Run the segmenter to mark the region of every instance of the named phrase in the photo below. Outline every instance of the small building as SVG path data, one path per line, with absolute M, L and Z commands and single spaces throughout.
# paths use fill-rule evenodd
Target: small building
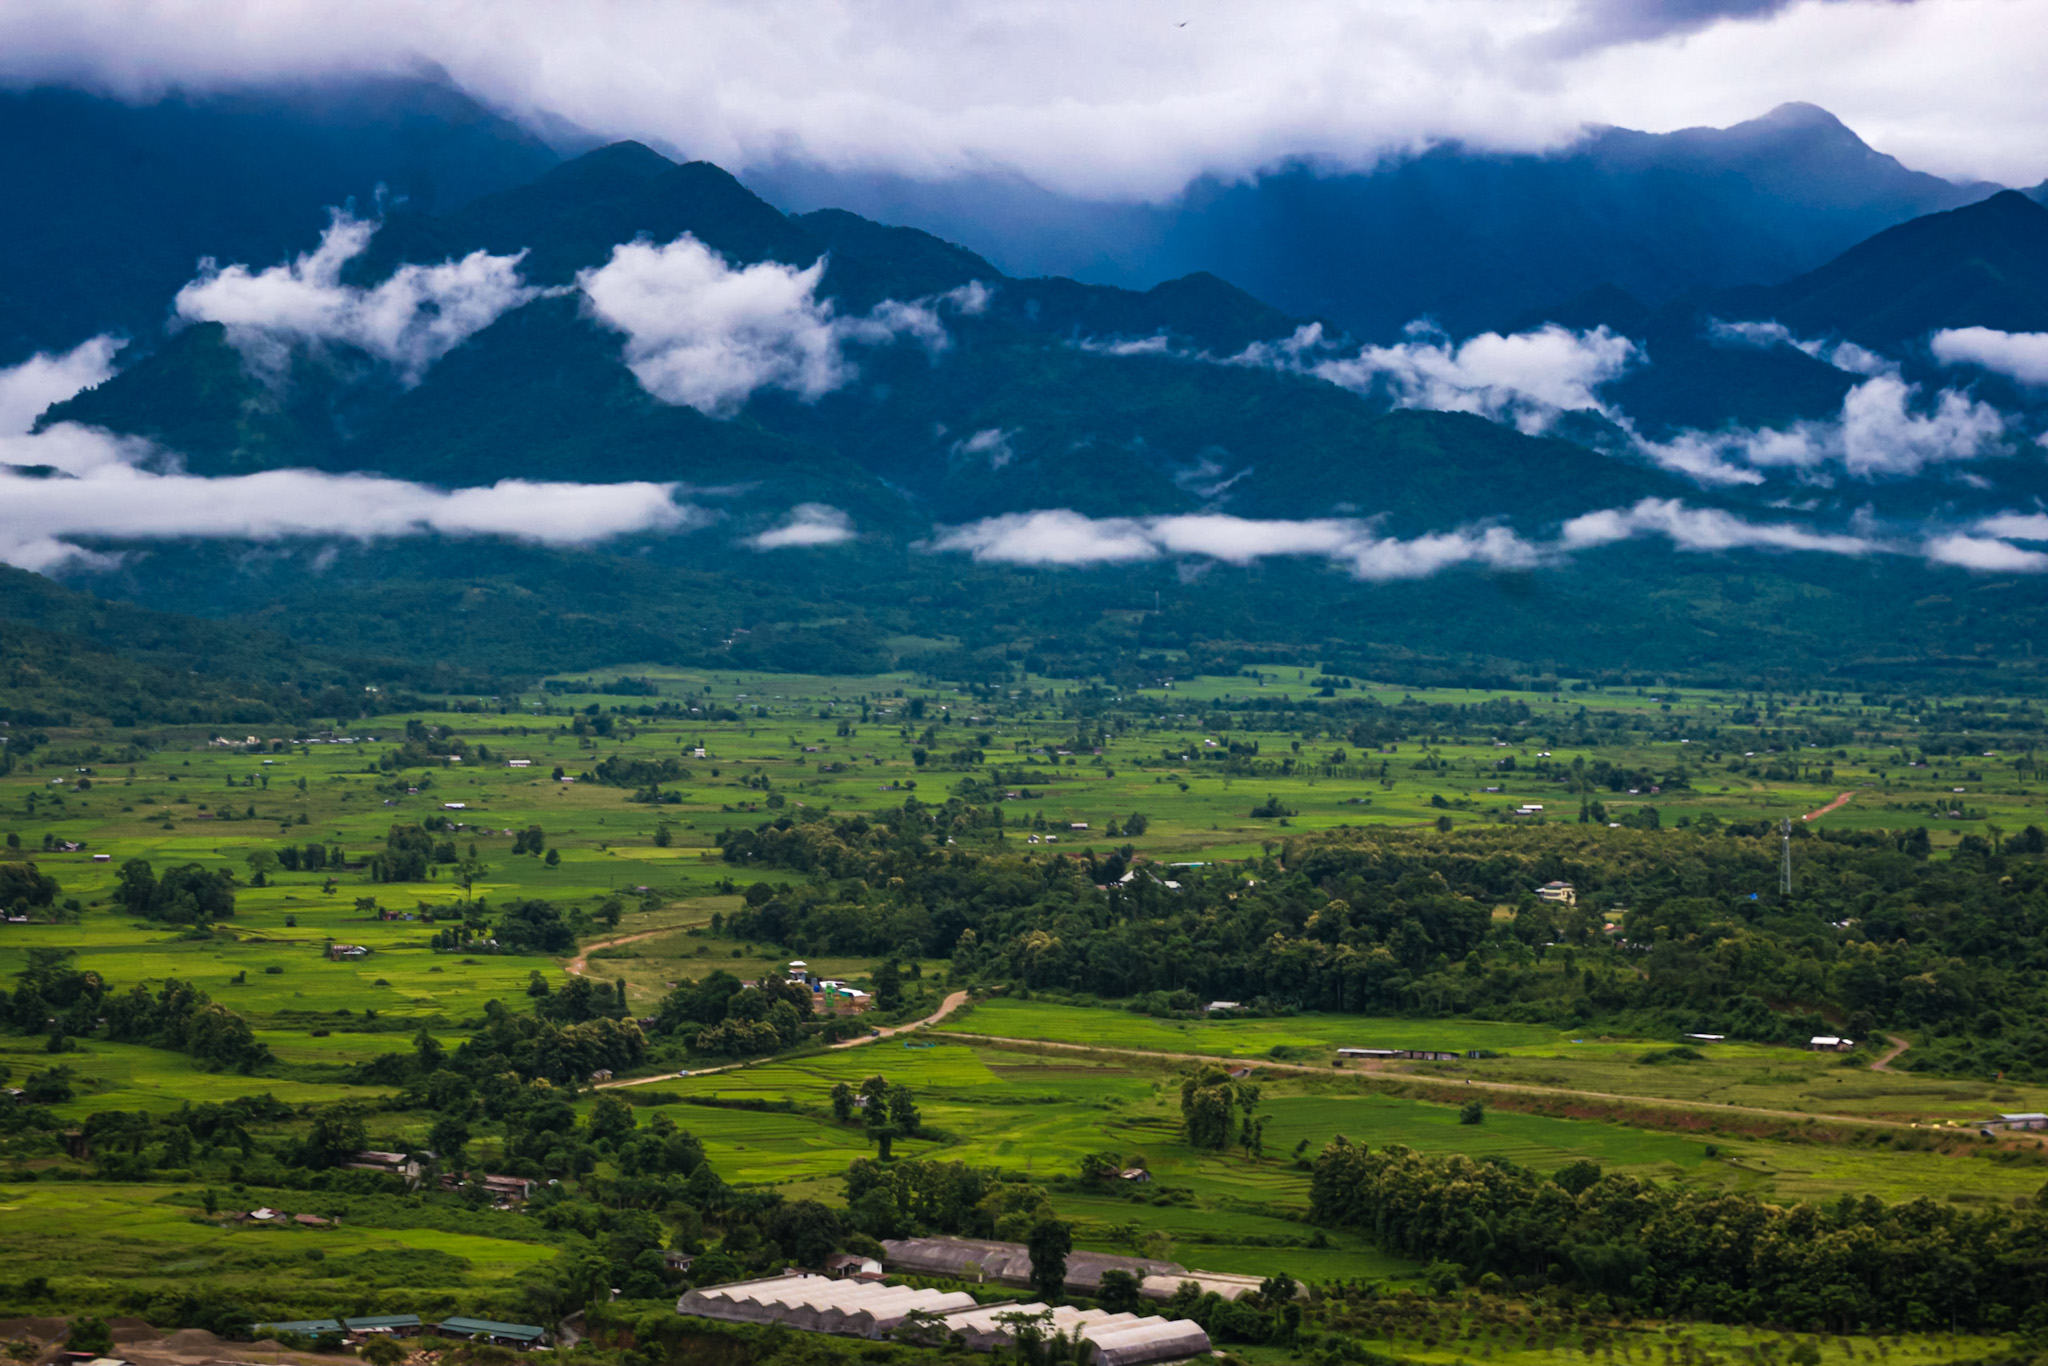
M 1560 881 L 1551 881 L 1536 889 L 1535 895 L 1541 901 L 1576 906 L 1576 893 L 1572 884 Z M 1539 806 L 1536 811 L 1541 812 Z
M 1220 1000 L 1210 1002 L 1204 1007 L 1205 1013 L 1213 1013 L 1237 1011 L 1243 1008 L 1241 1003 L 1235 1001 Z
M 301 1213 L 293 1217 L 293 1222 L 301 1226 L 316 1228 L 332 1227 L 334 1221 L 312 1213 Z
M 437 1327 L 437 1335 L 522 1348 L 535 1346 L 544 1342 L 546 1335 L 545 1330 L 539 1326 L 470 1318 L 457 1316 L 442 1320 Z
M 1717 1043 L 1725 1041 L 1726 1036 L 1719 1034 L 1697 1033 L 1687 1033 L 1682 1036 L 1687 1042 L 1706 1043 Z
M 1120 1179 L 1128 1183 L 1139 1184 L 1150 1183 L 1153 1179 L 1148 1169 L 1140 1167 L 1134 1167 L 1123 1170 L 1120 1174 Z
M 367 957 L 371 951 L 365 946 L 341 944 L 333 944 L 328 947 L 328 956 L 335 961 L 352 961 Z
M 2048 1129 L 2048 1114 L 2033 1112 L 2001 1113 L 1997 1116 L 1997 1126 L 2007 1130 L 2031 1130 Z
M 531 767 L 533 761 L 529 759 L 511 759 L 507 761 L 508 768 L 521 769 Z
M 424 1173 L 425 1165 L 421 1158 L 398 1152 L 370 1150 L 355 1153 L 352 1160 L 344 1165 L 350 1169 L 371 1171 L 402 1177 L 410 1184 L 418 1184 Z M 428 1151 L 421 1156 L 430 1161 L 435 1155 Z
M 669 1270 L 678 1274 L 687 1274 L 696 1261 L 696 1254 L 670 1249 L 663 1252 L 664 1264 Z
M 1854 1040 L 1836 1036 L 1812 1036 L 1807 1047 L 1813 1051 L 1848 1052 L 1854 1049 Z
M 833 1254 L 825 1261 L 825 1269 L 827 1274 L 837 1279 L 850 1279 L 876 1281 L 884 1279 L 884 1271 L 881 1262 L 872 1258 L 850 1253 Z
M 594 1083 L 610 1082 L 614 1075 L 611 1069 L 600 1068 L 590 1073 L 590 1080 Z
M 344 1317 L 340 1322 L 351 1336 L 409 1336 L 419 1334 L 424 1326 L 420 1317 L 412 1314 Z
M 809 983 L 811 979 L 807 963 L 802 960 L 793 960 L 787 966 L 787 975 L 789 980 L 800 983 Z

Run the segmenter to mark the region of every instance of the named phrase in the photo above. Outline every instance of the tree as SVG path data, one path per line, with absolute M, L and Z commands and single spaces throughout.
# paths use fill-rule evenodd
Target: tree
M 819 1201 L 807 1199 L 784 1204 L 775 1210 L 768 1223 L 769 1236 L 800 1265 L 821 1267 L 846 1234 L 837 1214 Z
M 607 1139 L 615 1143 L 631 1136 L 637 1123 L 632 1106 L 614 1092 L 608 1092 L 599 1096 L 588 1117 L 587 1126 L 592 1140 Z
M 875 1008 L 885 1012 L 900 1008 L 902 1004 L 902 978 L 900 970 L 894 959 L 884 961 L 874 974 Z
M 1141 1282 L 1131 1272 L 1113 1268 L 1103 1271 L 1096 1297 L 1100 1307 L 1111 1313 L 1138 1313 L 1142 1307 Z
M 1459 1122 L 1463 1125 L 1477 1125 L 1484 1123 L 1485 1111 L 1485 1106 L 1483 1101 L 1475 1099 L 1464 1104 L 1459 1110 Z
M 315 1114 L 302 1150 L 305 1164 L 310 1167 L 333 1167 L 349 1160 L 367 1145 L 363 1106 L 356 1102 L 341 1102 L 323 1108 Z
M 1067 1257 L 1073 1246 L 1070 1226 L 1057 1219 L 1048 1217 L 1040 1220 L 1032 1226 L 1026 1241 L 1032 1263 L 1031 1284 L 1035 1293 L 1048 1303 L 1057 1301 L 1063 1294 L 1066 1278 Z
M 439 1069 L 445 1060 L 446 1050 L 423 1025 L 414 1039 L 415 1059 L 420 1073 L 430 1073 Z
M 855 1109 L 855 1091 L 843 1081 L 834 1086 L 831 1093 L 831 1105 L 835 1119 L 843 1123 L 851 1119 Z
M 462 1160 L 463 1152 L 471 1138 L 471 1132 L 467 1124 L 458 1116 L 445 1114 L 436 1119 L 429 1132 L 428 1145 L 448 1168 L 458 1166 Z
M 111 1330 L 104 1320 L 90 1315 L 71 1320 L 65 1339 L 67 1351 L 75 1353 L 88 1353 L 102 1357 L 111 1354 L 113 1346 Z
M 372 1335 L 358 1349 L 358 1355 L 372 1366 L 397 1366 L 407 1357 L 407 1350 L 394 1336 Z
M 544 860 L 545 865 L 551 868 L 559 866 L 561 861 L 558 849 L 550 847 L 546 852 Z

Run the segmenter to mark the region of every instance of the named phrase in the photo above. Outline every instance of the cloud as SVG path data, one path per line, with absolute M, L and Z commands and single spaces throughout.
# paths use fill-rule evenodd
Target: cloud
M 1930 343 L 1933 354 L 1945 365 L 1971 364 L 2007 376 L 2028 387 L 2048 387 L 2048 333 L 2012 333 L 1984 327 L 1937 331 Z
M 1897 363 L 1852 342 L 1840 339 L 1801 339 L 1781 322 L 1730 321 L 1709 320 L 1707 331 L 1710 337 L 1725 344 L 1745 345 L 1764 351 L 1776 346 L 1787 346 L 1850 373 L 1872 376 L 1897 372 Z
M 665 245 L 636 242 L 615 246 L 606 265 L 580 272 L 578 281 L 593 317 L 625 335 L 624 360 L 645 390 L 664 402 L 690 406 L 715 417 L 729 417 L 762 389 L 780 389 L 812 402 L 852 381 L 857 369 L 844 353 L 846 343 L 882 344 L 907 335 L 936 353 L 950 343 L 934 305 L 944 301 L 965 314 L 984 310 L 989 292 L 978 284 L 954 290 L 937 300 L 914 303 L 885 300 L 863 317 L 841 317 L 815 293 L 827 265 L 824 257 L 804 269 L 769 261 L 737 268 L 688 233 Z
M 1409 340 L 1389 346 L 1364 346 L 1355 355 L 1328 354 L 1320 323 L 1307 324 L 1282 342 L 1254 343 L 1229 363 L 1269 366 L 1312 375 L 1362 394 L 1378 396 L 1398 407 L 1468 412 L 1511 423 L 1528 434 L 1545 430 L 1561 412 L 1590 409 L 1606 412 L 1595 391 L 1642 357 L 1636 344 L 1602 327 L 1578 334 L 1555 325 L 1509 336 L 1487 331 L 1458 344 L 1426 322 L 1409 324 Z
M 0 372 L 0 434 L 26 433 L 45 409 L 113 376 L 112 358 L 124 342 L 108 334 L 92 338 L 60 356 L 40 352 L 24 362 Z
M 1503 527 L 1468 528 L 1403 540 L 1378 536 L 1367 523 L 1342 519 L 1254 520 L 1214 514 L 1133 518 L 1091 518 L 1071 510 L 1057 509 L 1005 515 L 943 530 L 926 544 L 930 550 L 964 552 L 981 561 L 1044 566 L 1079 566 L 1144 562 L 1171 556 L 1202 557 L 1244 566 L 1263 558 L 1305 556 L 1328 559 L 1368 582 L 1423 578 L 1457 565 L 1478 564 L 1495 568 L 1531 568 L 1542 562 L 1542 551 Z
M 150 443 L 67 422 L 30 435 L 26 429 L 42 406 L 65 397 L 63 383 L 89 384 L 112 353 L 102 338 L 59 358 L 40 356 L 0 374 L 0 492 L 0 561 L 40 572 L 67 563 L 104 564 L 108 560 L 76 544 L 81 538 L 119 541 L 211 537 L 264 541 L 303 537 L 376 538 L 430 534 L 499 536 L 554 545 L 581 545 L 638 532 L 684 530 L 705 520 L 703 512 L 675 501 L 676 485 L 650 483 L 578 484 L 503 480 L 491 486 L 445 490 L 394 479 L 287 469 L 227 478 L 204 478 L 144 468 L 167 463 Z
M 1448 139 L 1518 151 L 1560 146 L 1592 123 L 1660 130 L 1732 123 L 1790 99 L 1821 102 L 1908 164 L 2031 185 L 2048 171 L 2037 130 L 2048 120 L 2048 91 L 2037 77 L 2048 54 L 2048 1 L 1794 4 L 1665 0 L 1385 0 L 1371 5 L 1321 0 L 1271 7 L 1192 0 L 1174 7 L 1047 0 L 1003 6 L 863 5 L 847 0 L 577 6 L 533 0 L 362 0 L 340 7 L 288 1 L 16 0 L 0 9 L 0 78 L 81 80 L 135 94 L 438 66 L 495 108 L 552 117 L 609 137 L 636 136 L 737 170 L 789 158 L 936 180 L 966 172 L 1009 171 L 1063 192 L 1106 198 L 1167 197 L 1204 172 L 1231 178 L 1295 155 L 1353 166 Z
M 1987 572 L 2048 572 L 2048 553 L 2020 548 L 1998 539 L 1957 534 L 1930 538 L 1924 547 L 1927 558 L 1934 563 Z
M 843 543 L 856 535 L 850 516 L 840 510 L 823 504 L 805 503 L 795 507 L 782 525 L 748 539 L 746 543 L 758 550 L 819 547 Z
M 508 311 L 543 292 L 523 284 L 517 270 L 524 253 L 497 257 L 482 251 L 435 266 L 402 265 L 384 282 L 368 289 L 341 283 L 342 268 L 365 250 L 379 225 L 336 209 L 317 249 L 256 273 L 241 264 L 222 267 L 203 261 L 201 275 L 180 290 L 174 303 L 178 316 L 189 322 L 219 322 L 249 365 L 272 375 L 282 374 L 294 346 L 335 342 L 355 346 L 392 365 L 407 385 L 417 384 L 434 362 Z
M 1803 421 L 1781 428 L 1737 428 L 1712 433 L 1688 430 L 1663 443 L 1636 436 L 1636 449 L 1656 464 L 1711 486 L 1762 483 L 1760 470 L 1777 467 L 1813 471 L 1835 463 L 1857 478 L 1915 475 L 1932 466 L 1969 461 L 2006 454 L 2008 421 L 1998 410 L 1955 390 L 1942 390 L 1930 405 L 1918 405 L 1920 388 L 1891 373 L 1873 375 L 1850 390 L 1836 419 L 1825 422 Z
M 2006 513 L 1984 519 L 1977 524 L 1977 529 L 1991 536 L 2027 541 L 2048 541 L 2048 513 L 2036 512 L 2028 514 Z
M 1001 469 L 1012 461 L 1015 453 L 1009 441 L 1020 429 L 989 428 L 977 431 L 970 436 L 954 443 L 950 448 L 951 454 L 986 461 L 991 470 Z
M 1756 524 L 1720 509 L 1690 507 L 1681 500 L 1645 499 L 1629 508 L 1601 510 L 1566 521 L 1560 531 L 1559 544 L 1566 550 L 1591 549 L 1645 536 L 1660 536 L 1681 550 L 1706 552 L 1759 548 L 1862 556 L 1886 549 L 1881 542 L 1865 536 L 1821 532 L 1789 523 Z

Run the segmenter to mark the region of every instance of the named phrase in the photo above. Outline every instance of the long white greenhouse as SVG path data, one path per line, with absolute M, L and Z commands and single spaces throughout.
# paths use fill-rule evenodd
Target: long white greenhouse
M 795 1329 L 879 1339 L 917 1312 L 941 1334 L 958 1337 L 974 1350 L 997 1351 L 1013 1344 L 1020 1321 L 1035 1320 L 1046 1335 L 1060 1333 L 1088 1341 L 1094 1366 L 1126 1366 L 1198 1356 L 1211 1350 L 1206 1331 L 1192 1321 L 1032 1303 L 978 1304 L 970 1294 L 838 1279 L 808 1273 L 692 1289 L 677 1302 L 678 1313 L 736 1322 L 785 1324 Z

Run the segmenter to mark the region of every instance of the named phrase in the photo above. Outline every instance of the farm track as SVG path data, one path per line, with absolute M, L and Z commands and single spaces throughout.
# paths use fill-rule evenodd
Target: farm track
M 673 929 L 655 929 L 591 944 L 566 964 L 566 970 L 570 975 L 587 976 L 587 959 L 592 953 L 645 940 L 673 932 Z
M 1845 806 L 1855 796 L 1854 792 L 1843 792 L 1832 801 L 1826 805 L 1802 816 L 1801 821 L 1812 821 L 1829 814 Z
M 1793 1122 L 1821 1121 L 1874 1128 L 1911 1130 L 1921 1126 L 1904 1121 L 1649 1096 L 1477 1080 L 1456 1080 L 1380 1071 L 1377 1078 L 1469 1095 L 1476 1090 L 1544 1098 L 1576 1098 L 1660 1109 L 1759 1116 Z M 1196 1062 L 1233 1067 L 1249 1067 L 1273 1073 L 1327 1078 L 1344 1075 L 1325 1068 L 1209 1055 L 1120 1048 L 949 1031 L 945 1037 L 962 1041 L 1120 1057 L 1133 1057 L 1179 1062 Z
M 1910 1046 L 1910 1042 L 1901 1036 L 1886 1035 L 1887 1041 L 1891 1046 L 1889 1050 L 1872 1063 L 1872 1071 L 1888 1072 L 1892 1070 L 1891 1063 L 1906 1052 Z

